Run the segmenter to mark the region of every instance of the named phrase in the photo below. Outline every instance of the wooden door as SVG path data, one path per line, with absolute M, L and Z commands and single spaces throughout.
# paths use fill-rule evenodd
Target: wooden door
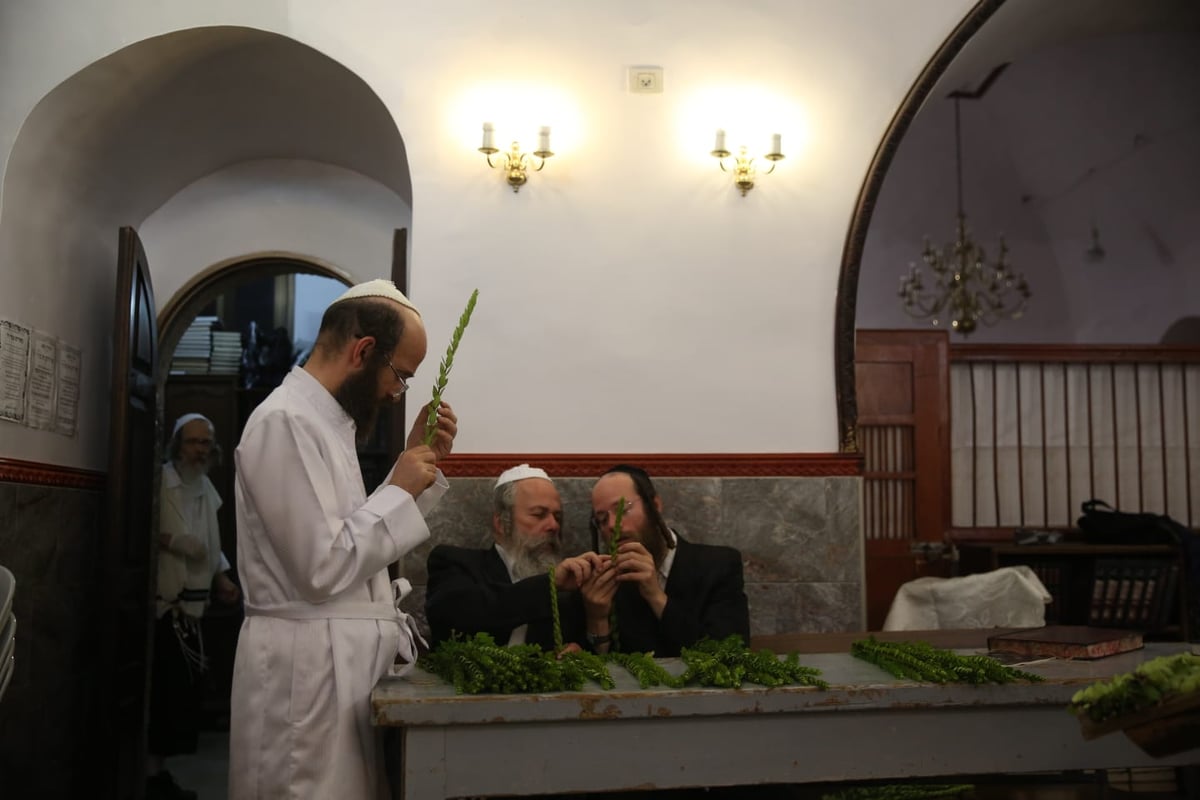
M 144 787 L 146 751 L 145 738 L 154 590 L 154 552 L 150 526 L 154 517 L 156 394 L 155 368 L 157 336 L 153 292 L 144 251 L 135 230 L 126 226 L 119 231 L 116 304 L 112 342 L 111 409 L 105 520 L 99 551 L 100 580 L 97 670 L 93 719 L 88 733 L 94 757 L 87 779 L 88 795 L 106 798 L 141 798 Z
M 949 576 L 948 563 L 941 557 L 950 520 L 948 335 L 944 331 L 860 330 L 856 334 L 855 366 L 858 413 L 858 441 L 864 456 L 863 517 L 868 629 L 880 630 L 898 588 L 907 581 L 927 575 Z

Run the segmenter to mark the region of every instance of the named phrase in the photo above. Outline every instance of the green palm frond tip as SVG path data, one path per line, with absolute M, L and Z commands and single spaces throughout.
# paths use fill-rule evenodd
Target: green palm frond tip
M 453 362 L 454 356 L 475 307 L 479 292 L 476 288 L 472 293 L 453 333 L 445 355 L 440 363 L 439 374 L 433 388 L 432 400 L 429 407 L 425 425 L 424 445 L 430 445 L 436 433 L 437 427 L 437 413 Z

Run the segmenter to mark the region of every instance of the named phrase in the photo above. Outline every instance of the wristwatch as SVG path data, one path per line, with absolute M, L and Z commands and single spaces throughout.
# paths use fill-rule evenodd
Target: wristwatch
M 611 634 L 594 634 L 589 632 L 585 635 L 589 644 L 594 646 L 598 645 L 611 643 L 612 639 Z

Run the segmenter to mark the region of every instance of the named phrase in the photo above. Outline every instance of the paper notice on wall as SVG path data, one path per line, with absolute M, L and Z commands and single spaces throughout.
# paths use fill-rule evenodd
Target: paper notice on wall
M 29 362 L 26 416 L 26 424 L 31 428 L 43 430 L 52 430 L 55 424 L 55 392 L 57 381 L 57 341 L 55 337 L 39 331 L 33 331 Z
M 67 436 L 74 436 L 76 432 L 81 368 L 81 351 L 59 340 L 58 347 L 56 406 L 55 417 L 55 431 Z
M 8 320 L 0 320 L 0 420 L 18 423 L 25 422 L 27 384 L 30 344 L 30 329 Z

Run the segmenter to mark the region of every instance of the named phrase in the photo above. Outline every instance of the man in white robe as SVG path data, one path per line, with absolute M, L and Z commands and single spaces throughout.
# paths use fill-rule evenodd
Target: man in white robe
M 196 752 L 202 715 L 203 675 L 207 667 L 201 621 L 210 600 L 210 590 L 222 604 L 237 603 L 239 590 L 226 573 L 230 566 L 222 550 L 217 513 L 223 502 L 207 474 L 220 455 L 212 422 L 201 414 L 189 413 L 178 418 L 167 446 L 168 459 L 162 468 L 160 490 L 155 629 L 148 723 L 146 800 L 195 800 L 197 793 L 180 788 L 171 773 L 164 768 L 164 758 Z
M 312 355 L 304 368 L 296 367 L 250 417 L 236 452 L 237 480 L 238 560 L 246 614 L 237 649 L 231 705 L 230 798 L 335 798 L 352 800 L 387 797 L 381 738 L 370 722 L 369 693 L 399 655 L 410 664 L 416 660 L 416 626 L 396 606 L 409 587 L 406 581 L 389 582 L 386 567 L 430 536 L 424 517 L 448 486 L 435 463 L 451 451 L 457 420 L 447 403 L 440 406 L 433 446 L 423 446 L 427 408 L 419 412 L 408 442 L 385 483 L 367 498 L 355 450 L 355 440 L 367 437 L 380 408 L 398 400 L 426 354 L 426 334 L 418 311 L 389 281 L 374 281 L 354 287 L 327 308 Z

